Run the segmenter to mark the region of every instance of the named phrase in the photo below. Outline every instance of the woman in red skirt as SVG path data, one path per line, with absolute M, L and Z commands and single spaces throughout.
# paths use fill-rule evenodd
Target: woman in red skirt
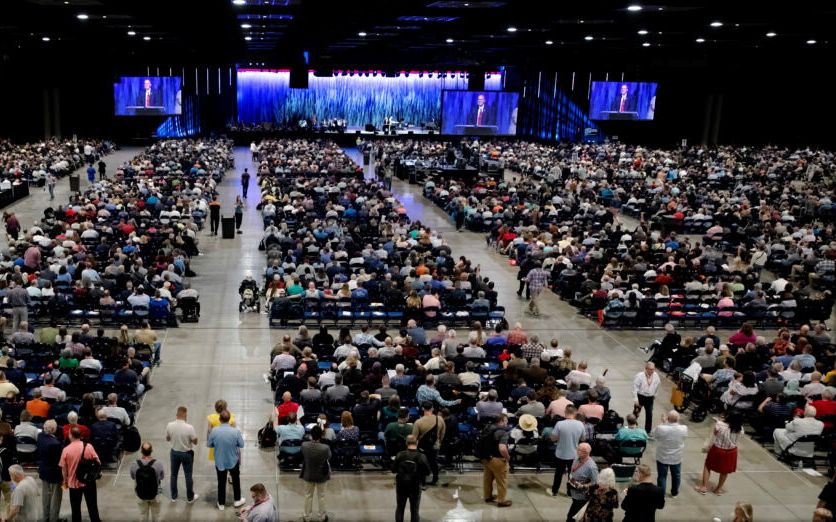
M 705 461 L 701 483 L 695 489 L 704 496 L 707 492 L 711 471 L 719 473 L 719 481 L 713 492 L 719 496 L 725 493 L 723 487 L 728 475 L 736 471 L 738 440 L 742 432 L 742 416 L 737 413 L 727 413 L 723 420 L 717 419 L 712 436 L 707 448 L 703 449 L 708 453 Z

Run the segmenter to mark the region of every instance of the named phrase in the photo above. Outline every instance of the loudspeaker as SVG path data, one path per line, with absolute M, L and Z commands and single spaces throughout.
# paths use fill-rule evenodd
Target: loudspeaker
M 410 130 L 406 133 L 409 135 L 413 135 L 413 131 L 411 130 Z
M 355 133 L 356 135 L 360 135 L 361 133 L 361 131 L 360 130 L 356 130 Z
M 482 69 L 478 69 L 469 71 L 468 82 L 468 91 L 484 91 L 485 87 L 485 71 Z
M 293 67 L 290 69 L 289 84 L 289 88 L 304 89 L 308 89 L 308 73 L 307 68 L 303 67 Z
M 375 132 L 376 130 L 375 126 L 373 124 L 367 123 L 365 126 L 365 130 L 368 132 Z
M 430 135 L 434 135 L 435 133 L 435 131 L 433 130 L 429 130 L 428 133 Z

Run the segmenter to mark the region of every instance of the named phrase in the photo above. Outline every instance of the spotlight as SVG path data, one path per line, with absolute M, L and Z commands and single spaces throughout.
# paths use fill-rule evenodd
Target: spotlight
M 80 13 L 77 15 L 77 19 L 81 20 L 85 20 L 89 19 L 89 15 L 85 13 Z
M 136 32 L 132 30 L 130 31 L 128 31 L 127 34 L 129 36 L 135 36 L 136 34 Z
M 50 37 L 46 36 L 45 36 L 40 39 L 45 42 L 49 42 L 51 40 Z
M 638 12 L 642 10 L 643 9 L 641 5 L 637 5 L 635 4 L 627 7 L 627 10 L 631 12 Z

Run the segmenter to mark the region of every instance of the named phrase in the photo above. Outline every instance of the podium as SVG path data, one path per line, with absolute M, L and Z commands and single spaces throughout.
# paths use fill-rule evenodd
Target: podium
M 499 126 L 494 125 L 459 125 L 455 125 L 458 134 L 469 135 L 496 135 Z
M 611 120 L 638 120 L 638 112 L 634 111 L 626 111 L 622 112 L 616 111 L 601 111 L 602 119 Z
M 165 113 L 165 106 L 148 106 L 140 105 L 138 106 L 126 106 L 125 109 L 134 111 L 134 114 L 139 115 L 160 115 Z

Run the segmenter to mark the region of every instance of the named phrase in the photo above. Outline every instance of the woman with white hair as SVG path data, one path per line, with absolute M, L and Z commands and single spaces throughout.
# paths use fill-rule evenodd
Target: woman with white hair
M 446 357 L 452 358 L 457 355 L 457 349 L 459 344 L 460 344 L 456 337 L 457 337 L 456 331 L 452 329 L 447 331 L 447 337 L 443 343 L 443 351 Z
M 592 488 L 586 508 L 585 514 L 582 520 L 585 522 L 612 522 L 614 517 L 614 509 L 618 508 L 619 502 L 614 471 L 610 468 L 606 468 L 599 472 L 596 486 Z

